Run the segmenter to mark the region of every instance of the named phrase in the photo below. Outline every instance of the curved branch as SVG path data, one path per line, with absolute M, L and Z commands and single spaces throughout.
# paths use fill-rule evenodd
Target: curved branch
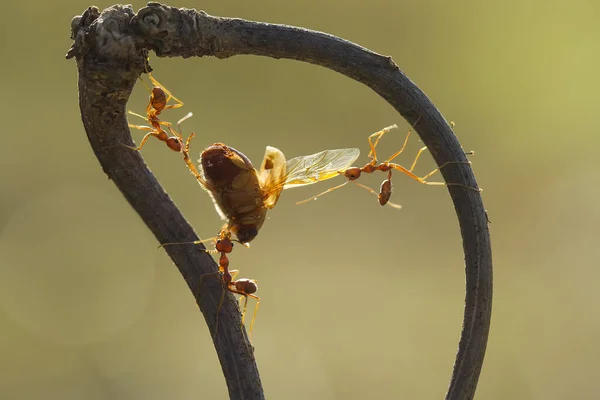
M 79 100 L 83 123 L 93 150 L 108 177 L 112 180 L 156 237 L 160 243 L 198 240 L 192 228 L 159 184 L 138 153 L 118 145 L 122 143 L 133 145 L 125 115 L 127 101 L 138 76 L 146 70 L 147 50 L 136 45 L 131 34 L 130 23 L 134 13 L 130 6 L 115 6 L 100 13 L 96 7 L 89 7 L 82 16 L 75 17 L 72 22 L 72 37 L 75 41 L 66 58 L 76 57 L 79 74 Z M 252 347 L 241 325 L 241 320 L 237 305 L 230 293 L 219 313 L 219 328 L 216 336 L 216 316 L 223 289 L 218 279 L 201 279 L 202 274 L 218 272 L 217 266 L 211 257 L 198 246 L 172 246 L 164 248 L 178 268 L 195 297 L 209 327 L 228 387 L 231 399 L 265 399 Z
M 174 232 L 179 239 L 196 237 L 176 209 L 168 209 L 174 213 L 156 223 L 158 212 L 146 213 L 139 204 L 140 194 L 153 187 L 162 202 L 167 198 L 149 172 L 138 166 L 143 164 L 138 154 L 119 152 L 108 153 L 97 150 L 92 136 L 103 138 L 101 130 L 110 134 L 111 140 L 100 140 L 102 146 L 111 145 L 115 139 L 130 142 L 123 116 L 125 102 L 136 78 L 141 71 L 143 48 L 153 49 L 158 56 L 215 56 L 221 58 L 242 54 L 294 59 L 330 68 L 367 85 L 386 100 L 412 125 L 424 141 L 438 165 L 451 161 L 466 161 L 465 155 L 452 131 L 440 113 L 420 89 L 405 76 L 391 59 L 334 36 L 301 28 L 216 17 L 194 10 L 173 8 L 156 3 L 150 3 L 129 21 L 133 36 L 125 29 L 119 31 L 121 36 L 107 36 L 110 43 L 92 42 L 87 46 L 97 52 L 98 43 L 102 43 L 106 54 L 88 63 L 78 49 L 86 36 L 77 34 L 75 46 L 68 54 L 78 58 L 82 112 L 85 126 L 97 156 L 105 169 L 162 243 Z M 466 293 L 463 326 L 447 399 L 471 399 L 474 395 L 486 348 L 491 316 L 492 282 L 491 246 L 485 210 L 479 193 L 450 185 L 449 191 L 455 207 L 460 225 L 466 264 Z M 197 294 L 197 274 L 190 274 L 190 257 L 196 254 L 195 262 L 204 262 L 200 267 L 203 271 L 210 270 L 205 257 L 201 257 L 187 247 L 168 251 L 193 291 Z M 136 49 L 137 61 L 129 59 L 126 64 L 134 69 L 124 69 L 122 65 L 113 65 L 120 73 L 102 69 L 102 73 L 93 73 L 98 67 L 92 63 L 99 60 L 110 65 L 110 57 L 119 56 L 122 60 L 128 52 L 114 51 L 114 41 Z M 477 186 L 472 170 L 468 164 L 456 164 L 441 170 L 446 181 L 471 186 Z M 100 95 L 115 95 L 110 113 L 94 104 L 104 105 Z M 99 117 L 95 121 L 110 122 L 111 130 L 90 120 L 93 112 L 104 115 L 105 121 Z M 208 312 L 215 310 L 199 300 L 199 304 L 213 333 Z M 122 176 L 125 157 L 137 170 Z M 138 174 L 144 174 L 147 185 L 132 184 L 128 179 L 141 179 Z M 230 359 L 218 353 L 229 385 L 229 378 L 223 361 Z M 81 33 L 85 23 L 85 17 L 75 23 Z M 228 307 L 227 316 L 232 319 L 237 315 Z M 156 203 L 150 201 L 150 209 L 155 211 Z M 116 170 L 106 167 L 111 164 Z

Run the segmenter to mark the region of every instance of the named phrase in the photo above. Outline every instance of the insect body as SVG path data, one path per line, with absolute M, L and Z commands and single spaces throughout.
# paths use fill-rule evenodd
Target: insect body
M 240 295 L 240 300 L 239 307 L 242 312 L 242 324 L 244 324 L 244 320 L 247 307 L 248 297 L 254 298 L 257 302 L 249 331 L 251 333 L 260 301 L 259 297 L 255 295 L 258 289 L 258 284 L 257 280 L 245 278 L 234 280 L 240 271 L 234 270 L 229 270 L 229 260 L 228 256 L 233 250 L 233 239 L 231 239 L 231 232 L 222 230 L 217 237 L 190 242 L 170 243 L 162 243 L 159 247 L 184 244 L 200 244 L 209 241 L 214 241 L 214 249 L 205 249 L 204 251 L 213 254 L 220 254 L 218 266 L 219 266 L 219 272 L 203 274 L 200 281 L 210 276 L 220 275 L 224 288 L 231 292 Z M 216 325 L 218 329 L 218 316 L 224 300 L 224 291 L 217 309 L 217 321 Z M 242 299 L 244 299 L 244 304 L 242 308 Z
M 160 113 L 166 109 L 171 109 L 183 107 L 184 103 L 172 95 L 170 91 L 168 90 L 161 84 L 149 73 L 148 75 L 151 81 L 154 86 L 151 91 L 150 99 L 149 103 L 147 107 L 147 114 L 149 118 L 152 116 L 157 117 Z M 169 100 L 174 100 L 176 104 L 168 104 Z
M 240 271 L 235 270 L 229 270 L 229 260 L 227 254 L 231 253 L 233 249 L 233 243 L 230 236 L 230 233 L 222 232 L 217 239 L 215 245 L 215 249 L 206 251 L 213 253 L 220 253 L 219 262 L 219 273 L 222 277 L 223 283 L 226 289 L 230 292 L 241 295 L 239 307 L 242 312 L 242 325 L 244 324 L 245 314 L 247 309 L 248 297 L 252 297 L 257 301 L 251 323 L 248 332 L 251 334 L 254 323 L 260 302 L 260 298 L 255 295 L 258 288 L 257 281 L 253 279 L 244 279 L 234 280 Z M 218 326 L 218 315 L 224 299 L 224 291 L 217 310 L 217 328 Z M 241 304 L 243 298 L 244 305 Z
M 154 85 L 150 92 L 149 102 L 146 111 L 146 117 L 128 110 L 129 114 L 139 117 L 148 121 L 151 126 L 129 124 L 129 127 L 145 131 L 148 131 L 140 143 L 139 147 L 134 147 L 126 146 L 132 149 L 138 151 L 144 146 L 149 137 L 155 137 L 164 142 L 172 151 L 181 152 L 183 145 L 183 141 L 180 135 L 173 131 L 174 135 L 170 137 L 163 127 L 164 126 L 170 127 L 170 123 L 166 121 L 162 121 L 159 116 L 163 110 L 178 108 L 183 106 L 183 102 L 174 97 L 164 86 L 154 79 L 152 75 L 148 74 L 153 85 Z M 171 100 L 175 100 L 175 104 L 167 104 Z
M 258 173 L 250 161 L 244 154 L 233 148 L 220 143 L 215 143 L 204 150 L 201 155 L 200 162 L 206 186 L 215 204 L 217 210 L 222 218 L 229 221 L 226 230 L 236 235 L 242 243 L 248 243 L 254 239 L 264 222 L 269 206 L 266 201 L 266 195 L 262 188 Z
M 277 148 L 268 146 L 258 172 L 247 157 L 239 151 L 222 143 L 216 143 L 208 147 L 201 153 L 200 164 L 201 174 L 189 158 L 189 144 L 195 134 L 191 134 L 183 148 L 184 159 L 188 167 L 197 180 L 210 194 L 217 210 L 223 219 L 228 221 L 223 231 L 235 234 L 240 242 L 249 243 L 256 237 L 265 220 L 267 211 L 275 206 L 282 191 L 288 188 L 311 184 L 337 176 L 339 170 L 347 168 L 358 158 L 359 149 L 347 149 L 327 150 L 307 156 L 297 157 L 287 161 L 283 153 Z
M 430 185 L 460 186 L 480 192 L 480 189 L 457 183 L 435 182 L 430 182 L 426 180 L 441 169 L 450 164 L 470 164 L 470 161 L 453 161 L 447 162 L 429 173 L 421 177 L 417 176 L 413 172 L 418 160 L 427 147 L 422 147 L 418 152 L 410 168 L 409 169 L 399 164 L 391 162 L 403 152 L 408 142 L 410 135 L 410 131 L 408 132 L 403 145 L 400 150 L 395 153 L 386 160 L 380 163 L 378 162 L 376 152 L 376 147 L 383 135 L 398 126 L 392 125 L 381 130 L 369 136 L 368 138 L 370 150 L 369 156 L 372 160 L 362 167 L 353 167 L 338 171 L 339 175 L 343 175 L 349 180 L 341 184 L 331 188 L 315 196 L 297 203 L 302 204 L 315 199 L 323 195 L 339 188 L 345 185 L 349 182 L 353 182 L 359 186 L 364 188 L 378 196 L 378 201 L 382 206 L 387 204 L 396 208 L 401 208 L 401 206 L 389 202 L 392 192 L 392 171 L 396 170 L 408 176 L 419 183 Z M 354 182 L 364 173 L 372 173 L 376 171 L 388 172 L 387 178 L 382 182 L 379 193 L 364 185 Z

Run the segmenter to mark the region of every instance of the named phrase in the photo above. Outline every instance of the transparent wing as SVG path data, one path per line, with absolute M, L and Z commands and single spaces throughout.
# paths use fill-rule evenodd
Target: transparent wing
M 358 157 L 360 153 L 359 148 L 350 148 L 346 149 L 341 149 L 327 150 L 307 156 L 294 157 L 286 162 L 287 169 L 286 178 L 283 184 L 283 189 L 287 189 L 300 186 L 311 184 L 338 176 L 340 172 L 345 170 L 351 166 Z

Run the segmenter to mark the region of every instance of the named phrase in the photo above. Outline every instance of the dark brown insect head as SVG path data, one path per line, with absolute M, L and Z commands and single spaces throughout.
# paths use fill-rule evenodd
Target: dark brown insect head
M 247 170 L 253 168 L 250 160 L 242 153 L 232 148 L 221 143 L 215 143 L 204 150 L 201 155 L 201 162 L 204 174 L 206 180 L 211 183 L 216 187 L 230 186 L 238 176 L 242 170 Z
M 252 241 L 256 237 L 258 233 L 258 228 L 254 225 L 238 225 L 232 229 L 236 235 L 236 236 L 241 243 L 248 243 Z

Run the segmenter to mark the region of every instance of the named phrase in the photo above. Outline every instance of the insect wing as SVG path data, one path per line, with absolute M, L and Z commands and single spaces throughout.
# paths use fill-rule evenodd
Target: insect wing
M 285 181 L 286 171 L 286 162 L 284 154 L 278 149 L 268 145 L 258 175 L 259 183 L 264 193 L 263 205 L 269 209 L 274 207 L 283 189 L 282 181 L 283 183 Z
M 287 161 L 287 176 L 284 183 L 283 189 L 287 189 L 300 186 L 311 184 L 338 176 L 340 172 L 345 170 L 351 166 L 358 157 L 360 153 L 359 148 L 349 148 L 347 149 L 341 149 L 327 150 L 307 156 L 296 157 Z

